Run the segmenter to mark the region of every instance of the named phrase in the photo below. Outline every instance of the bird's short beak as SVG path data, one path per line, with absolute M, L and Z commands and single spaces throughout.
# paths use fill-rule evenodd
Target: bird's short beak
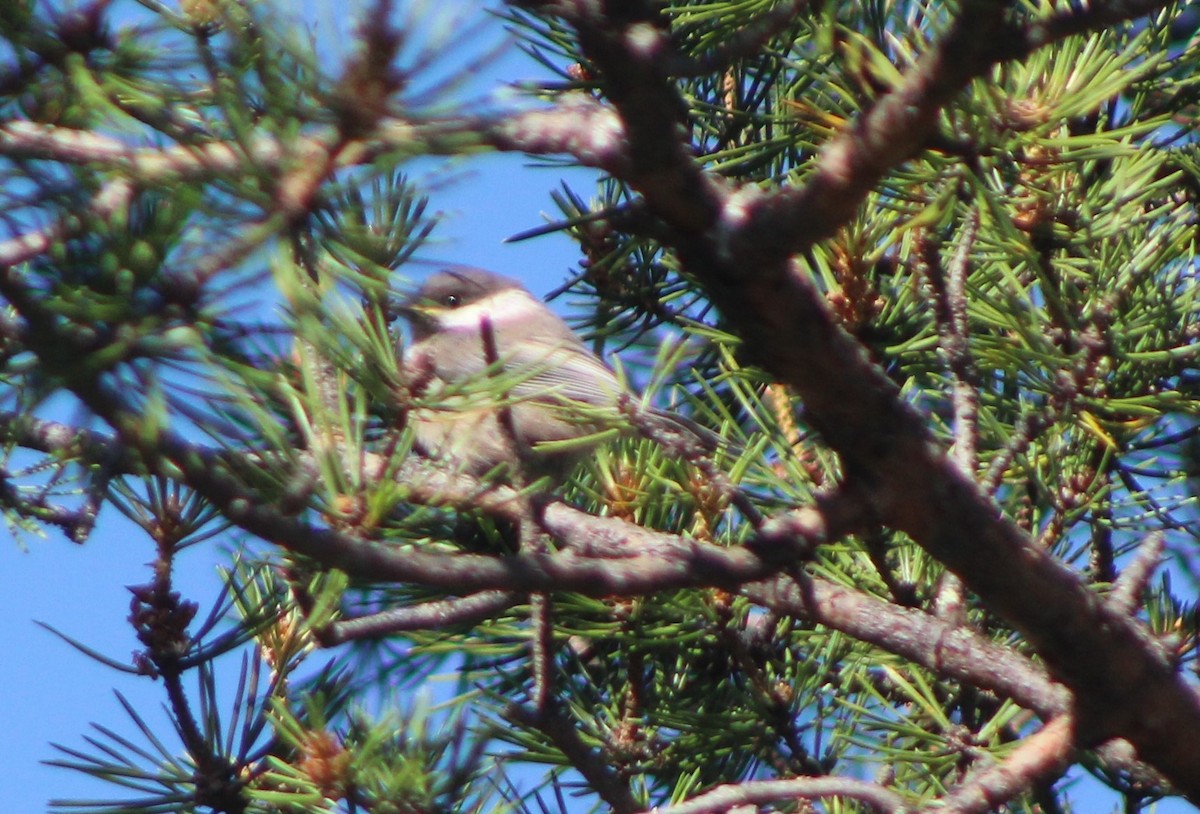
M 420 299 L 415 294 L 404 299 L 394 303 L 393 307 L 396 314 L 406 319 L 427 319 L 434 310 L 430 304 Z

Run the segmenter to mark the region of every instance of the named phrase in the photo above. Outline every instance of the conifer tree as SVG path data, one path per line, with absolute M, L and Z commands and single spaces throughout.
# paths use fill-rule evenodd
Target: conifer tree
M 455 88 L 486 55 L 468 33 L 490 13 L 450 24 L 435 3 L 364 2 L 343 48 L 314 42 L 291 12 L 237 0 L 82 2 L 69 9 L 18 0 L 0 15 L 2 120 L 0 501 L 11 530 L 55 529 L 85 546 L 118 513 L 135 521 L 155 562 L 129 616 L 142 647 L 132 666 L 159 686 L 174 727 L 157 732 L 130 703 L 135 738 L 106 727 L 61 751 L 60 766 L 96 777 L 96 799 L 54 805 L 93 812 L 770 811 L 1067 811 L 1080 805 L 1068 780 L 1091 773 L 1134 812 L 1167 795 L 1200 804 L 1200 711 L 1195 654 L 1197 407 L 1200 14 L 1196 5 L 1150 0 L 823 3 L 786 0 L 508 2 L 498 15 L 548 79 L 469 103 Z M 412 180 L 418 158 L 523 152 L 544 165 L 594 168 L 596 187 L 548 183 L 557 216 L 513 238 L 569 234 L 579 253 L 554 302 L 648 404 L 673 410 L 721 441 L 697 446 L 643 421 L 628 403 L 600 446 L 559 482 L 504 470 L 476 479 L 413 445 L 412 410 L 504 401 L 514 382 L 497 371 L 437 392 L 415 386 L 399 362 L 397 304 L 430 270 L 419 262 L 439 193 Z M 172 563 L 186 546 L 225 566 L 226 598 L 209 608 L 175 590 Z M 447 675 L 436 703 L 415 689 Z

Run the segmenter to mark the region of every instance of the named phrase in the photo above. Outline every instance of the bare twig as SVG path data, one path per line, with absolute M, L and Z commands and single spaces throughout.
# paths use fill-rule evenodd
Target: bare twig
M 549 550 L 531 497 L 524 491 L 527 481 L 527 470 L 532 464 L 532 451 L 517 430 L 507 392 L 497 393 L 497 415 L 499 427 L 507 436 L 507 445 L 518 459 L 512 461 L 511 484 L 520 493 L 515 507 L 519 514 L 516 524 L 520 552 L 544 554 Z M 553 608 L 548 594 L 540 592 L 529 594 L 530 621 L 531 631 L 529 660 L 533 683 L 532 703 L 535 713 L 540 716 L 547 713 L 553 701 L 554 660 L 553 655 Z M 490 318 L 486 314 L 480 322 L 483 359 L 490 370 L 501 363 L 494 327 Z
M 330 136 L 318 134 L 283 143 L 270 136 L 261 136 L 248 143 L 245 149 L 235 142 L 217 141 L 198 146 L 180 145 L 169 147 L 138 147 L 99 133 L 24 121 L 11 121 L 0 126 L 0 154 L 12 157 L 51 160 L 67 164 L 87 164 L 120 171 L 126 180 L 146 185 L 201 177 L 234 174 L 250 166 L 278 169 L 289 156 L 306 165 L 306 156 L 317 159 L 329 154 Z
M 976 373 L 970 350 L 966 283 L 970 266 L 970 260 L 980 223 L 979 207 L 974 207 L 971 212 L 947 275 L 942 272 L 937 246 L 928 243 L 920 255 L 920 267 L 935 296 L 935 316 L 941 345 L 952 380 L 951 395 L 954 439 L 951 452 L 955 462 L 965 477 L 974 478 L 977 466 L 977 447 L 979 398 Z M 958 625 L 966 621 L 965 585 L 954 573 L 945 573 L 937 586 L 934 607 L 938 615 Z
M 172 582 L 173 557 L 179 540 L 166 530 L 155 538 L 159 556 L 152 562 L 153 578 L 149 584 L 131 587 L 132 599 L 129 619 L 144 650 L 134 655 L 141 672 L 162 680 L 169 701 L 174 727 L 195 766 L 196 802 L 200 805 L 231 812 L 244 812 L 246 805 L 241 793 L 246 783 L 239 773 L 242 766 L 214 746 L 214 738 L 210 727 L 211 719 L 196 716 L 188 697 L 183 678 L 188 666 L 182 657 L 193 643 L 187 629 L 195 615 L 197 605 L 181 599 Z
M 905 814 L 914 811 L 900 795 L 878 784 L 846 778 L 824 777 L 803 777 L 786 779 L 755 781 L 719 786 L 682 803 L 653 810 L 659 814 L 716 814 L 729 811 L 741 806 L 763 806 L 767 804 L 801 799 L 812 800 L 831 798 L 845 798 L 861 801 L 877 811 L 892 814 Z
M 12 481 L 10 473 L 0 466 L 0 506 L 24 516 L 59 527 L 73 542 L 83 543 L 94 526 L 100 502 L 94 490 L 89 490 L 82 506 L 74 508 L 51 502 L 45 494 L 23 494 Z
M 1026 451 L 1033 440 L 1049 423 L 1047 408 L 1040 408 L 1026 413 L 1014 424 L 1013 431 L 1009 441 L 993 458 L 981 481 L 981 488 L 988 494 L 993 494 L 1000 486 L 1006 473 L 1017 457 Z
M 980 224 L 980 210 L 976 206 L 971 211 L 949 270 L 943 295 L 944 318 L 939 320 L 943 343 L 954 381 L 952 396 L 955 425 L 953 451 L 956 462 L 965 475 L 974 476 L 977 463 L 976 451 L 978 431 L 977 423 L 979 406 L 978 379 L 969 345 L 970 333 L 967 310 L 968 300 L 966 286 L 973 251 Z
M 422 630 L 434 630 L 474 624 L 494 616 L 520 600 L 519 595 L 502 591 L 486 591 L 464 597 L 427 602 L 411 606 L 396 608 L 362 617 L 345 619 L 334 622 L 318 633 L 321 644 L 332 646 L 353 640 L 372 639 L 398 633 Z
M 1165 536 L 1160 530 L 1147 535 L 1138 548 L 1135 556 L 1121 572 L 1108 597 L 1109 603 L 1115 608 L 1127 614 L 1134 614 L 1142 603 L 1142 599 L 1150 580 L 1161 564 L 1165 543 Z
M 559 708 L 553 705 L 539 714 L 513 706 L 508 709 L 506 715 L 521 725 L 542 732 L 586 780 L 589 788 L 617 814 L 632 814 L 641 810 L 642 806 L 637 801 L 627 781 L 622 778 L 605 757 L 589 747 L 580 736 L 574 721 Z
M 553 653 L 553 640 L 554 626 L 553 608 L 547 593 L 534 593 L 529 596 L 531 636 L 530 647 L 530 665 L 533 682 L 532 703 L 535 713 L 541 717 L 555 701 L 554 690 L 555 663 Z

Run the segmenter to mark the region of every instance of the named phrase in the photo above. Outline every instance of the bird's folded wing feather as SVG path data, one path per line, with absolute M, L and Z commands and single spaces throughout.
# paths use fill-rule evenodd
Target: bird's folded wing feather
M 512 394 L 517 398 L 543 396 L 597 406 L 615 406 L 624 389 L 611 369 L 579 343 L 545 343 L 526 339 L 509 348 L 504 356 L 506 369 L 530 374 L 513 388 Z

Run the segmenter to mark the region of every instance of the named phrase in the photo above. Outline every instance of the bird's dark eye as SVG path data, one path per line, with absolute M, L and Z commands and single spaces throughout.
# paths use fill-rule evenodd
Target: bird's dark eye
M 448 308 L 455 308 L 459 305 L 461 301 L 459 296 L 455 294 L 447 294 L 443 299 L 443 304 Z

